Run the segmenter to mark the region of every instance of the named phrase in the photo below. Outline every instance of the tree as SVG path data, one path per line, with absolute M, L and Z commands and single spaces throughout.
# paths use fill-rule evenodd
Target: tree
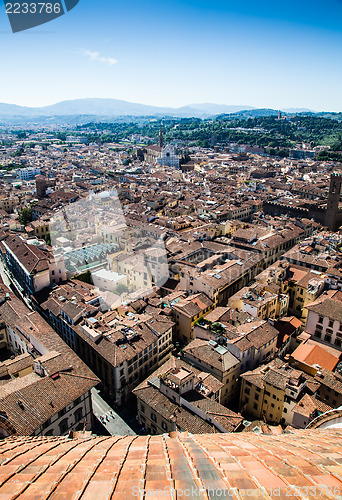
M 123 293 L 128 293 L 129 289 L 127 286 L 127 285 L 122 284 L 118 284 L 116 288 L 116 292 L 120 295 Z
M 20 213 L 19 216 L 19 221 L 22 225 L 26 226 L 28 223 L 32 221 L 32 212 L 30 207 L 24 207 Z
M 188 151 L 185 151 L 182 155 L 180 159 L 179 164 L 182 165 L 188 163 L 191 159 L 190 155 Z
M 91 274 L 91 272 L 89 270 L 84 273 L 81 274 L 76 277 L 77 279 L 78 280 L 89 284 L 93 284 Z
M 51 240 L 50 233 L 47 233 L 44 237 L 44 239 L 47 245 L 50 246 L 51 246 Z

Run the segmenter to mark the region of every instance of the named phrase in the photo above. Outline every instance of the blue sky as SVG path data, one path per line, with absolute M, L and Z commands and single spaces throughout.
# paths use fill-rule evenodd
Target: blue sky
M 112 0 L 81 0 L 77 7 L 57 20 L 25 32 L 12 34 L 3 4 L 0 8 L 0 69 L 0 102 L 37 106 L 51 104 L 62 100 L 89 97 L 105 97 L 156 105 L 176 107 L 199 102 L 208 102 L 278 108 L 301 107 L 317 110 L 342 111 L 342 0 L 328 0 L 324 2 L 290 0 L 284 5 L 274 1 L 220 0 L 167 0 L 161 3 L 154 0 L 116 2 Z

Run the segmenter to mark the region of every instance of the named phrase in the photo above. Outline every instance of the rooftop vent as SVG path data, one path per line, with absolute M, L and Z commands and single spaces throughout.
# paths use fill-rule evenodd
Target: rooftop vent
M 22 401 L 20 400 L 18 400 L 17 403 L 18 405 L 21 409 L 22 410 L 24 411 L 25 409 L 25 407 Z

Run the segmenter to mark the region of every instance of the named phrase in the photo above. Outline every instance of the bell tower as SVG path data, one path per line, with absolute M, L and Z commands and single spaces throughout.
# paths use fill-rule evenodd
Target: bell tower
M 338 224 L 337 217 L 339 210 L 339 204 L 341 192 L 342 180 L 342 175 L 338 174 L 332 173 L 330 180 L 329 192 L 327 202 L 327 206 L 325 218 L 325 225 L 332 231 L 336 231 L 338 228 Z
M 159 138 L 158 144 L 160 148 L 163 148 L 164 142 L 163 138 L 162 125 L 160 125 Z

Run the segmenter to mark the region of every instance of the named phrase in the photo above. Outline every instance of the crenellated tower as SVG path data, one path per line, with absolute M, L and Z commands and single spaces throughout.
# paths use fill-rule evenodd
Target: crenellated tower
M 342 179 L 342 175 L 338 174 L 332 173 L 330 180 L 329 192 L 327 202 L 327 206 L 325 218 L 325 226 L 327 226 L 329 230 L 333 231 L 337 230 L 339 225 L 338 220 L 340 196 L 341 196 Z

